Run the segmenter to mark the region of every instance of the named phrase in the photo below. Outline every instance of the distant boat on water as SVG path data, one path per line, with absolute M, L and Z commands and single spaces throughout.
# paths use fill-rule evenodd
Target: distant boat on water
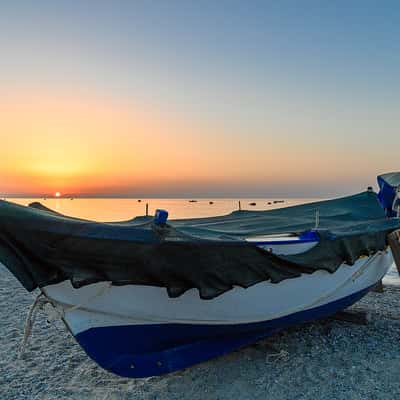
M 198 201 L 197 200 L 189 200 L 190 203 L 194 203 Z
M 256 202 L 250 202 L 249 205 L 252 206 L 256 206 Z
M 274 200 L 273 203 L 275 204 L 280 203 L 284 203 L 284 200 Z

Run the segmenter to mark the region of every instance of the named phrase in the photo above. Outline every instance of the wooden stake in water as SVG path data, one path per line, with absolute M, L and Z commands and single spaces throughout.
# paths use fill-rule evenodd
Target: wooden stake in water
M 148 216 L 148 209 L 149 211 L 148 203 L 146 203 L 146 216 Z
M 240 212 L 241 210 L 241 203 L 242 202 L 238 201 L 239 209 Z

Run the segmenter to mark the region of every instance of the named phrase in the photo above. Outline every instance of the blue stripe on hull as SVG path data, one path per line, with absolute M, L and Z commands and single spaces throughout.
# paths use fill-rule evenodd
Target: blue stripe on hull
M 175 371 L 229 352 L 266 337 L 279 330 L 300 323 L 329 316 L 353 304 L 366 294 L 371 288 L 367 288 L 344 298 L 309 310 L 299 312 L 280 318 L 263 322 L 244 324 L 220 325 L 168 324 L 134 325 L 102 327 L 89 329 L 76 335 L 77 340 L 89 356 L 103 368 L 124 377 L 145 377 L 159 375 Z

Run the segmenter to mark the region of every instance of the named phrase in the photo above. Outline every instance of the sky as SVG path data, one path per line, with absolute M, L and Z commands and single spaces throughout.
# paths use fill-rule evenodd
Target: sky
M 399 151 L 400 147 L 400 3 L 396 1 L 196 1 L 34 1 L 0 1 L 0 196 L 39 196 L 59 192 L 76 196 L 208 197 L 260 196 L 323 197 L 359 192 L 375 182 L 376 175 L 400 169 Z

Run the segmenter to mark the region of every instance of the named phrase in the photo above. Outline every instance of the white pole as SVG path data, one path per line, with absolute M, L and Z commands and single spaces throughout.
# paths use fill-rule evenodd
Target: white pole
M 320 214 L 319 209 L 316 209 L 315 218 L 315 228 L 313 229 L 317 230 L 319 227 Z

